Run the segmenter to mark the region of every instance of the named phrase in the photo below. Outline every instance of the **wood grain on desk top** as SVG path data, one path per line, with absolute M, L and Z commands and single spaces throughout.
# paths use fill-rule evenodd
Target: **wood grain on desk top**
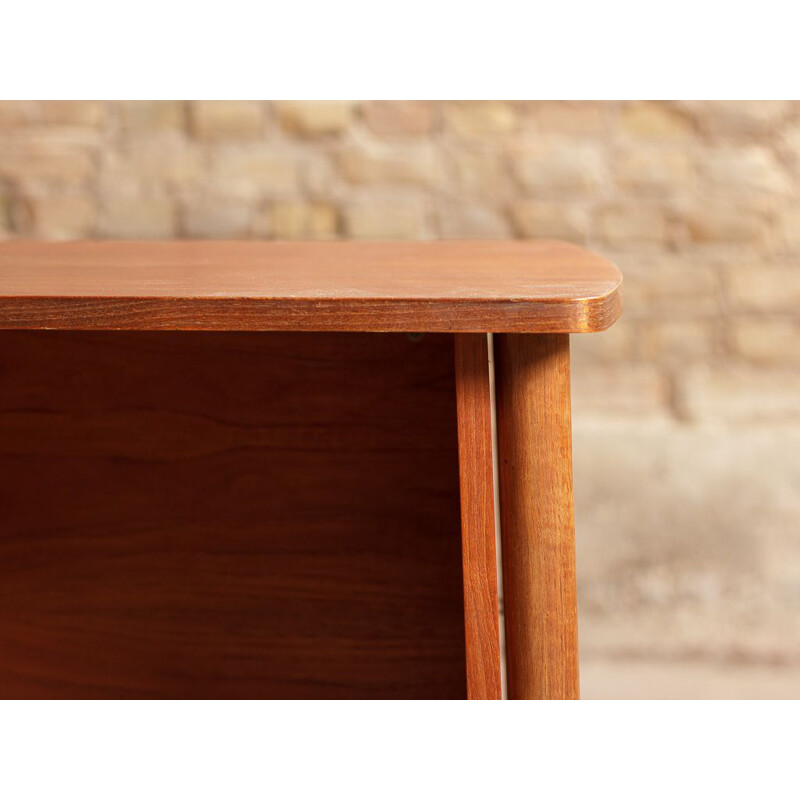
M 521 242 L 329 242 L 325 243 L 177 241 L 154 242 L 43 242 L 15 240 L 0 243 L 0 328 L 254 330 L 451 331 L 575 332 L 604 330 L 619 317 L 621 274 L 612 263 L 575 245 L 551 241 Z

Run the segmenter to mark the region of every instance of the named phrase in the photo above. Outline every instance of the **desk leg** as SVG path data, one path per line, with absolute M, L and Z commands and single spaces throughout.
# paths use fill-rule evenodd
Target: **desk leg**
M 462 519 L 462 550 L 465 620 L 467 686 L 469 699 L 501 699 L 501 675 L 493 478 L 490 381 L 487 334 L 455 334 L 455 351 L 461 513 Z
M 579 693 L 577 623 L 571 435 L 569 363 L 569 337 L 565 334 L 504 334 L 495 336 L 498 444 L 508 693 L 510 699 L 578 699 Z

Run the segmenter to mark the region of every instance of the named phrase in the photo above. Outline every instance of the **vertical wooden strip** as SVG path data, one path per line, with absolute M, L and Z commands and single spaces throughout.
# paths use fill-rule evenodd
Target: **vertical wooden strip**
M 578 655 L 569 369 L 569 337 L 565 334 L 512 334 L 495 336 L 498 444 L 508 692 L 509 699 L 577 699 L 579 695 Z
M 494 508 L 494 486 L 492 457 L 491 398 L 489 380 L 488 344 L 486 334 L 455 334 L 455 349 L 462 540 L 468 699 L 502 699 Z

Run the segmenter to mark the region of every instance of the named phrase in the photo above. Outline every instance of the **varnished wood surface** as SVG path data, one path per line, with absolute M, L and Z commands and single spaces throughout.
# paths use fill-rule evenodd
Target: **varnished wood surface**
M 551 241 L 437 242 L 420 243 L 360 242 L 297 243 L 267 242 L 41 242 L 16 240 L 0 242 L 0 329 L 137 329 L 349 331 L 575 332 L 604 330 L 615 321 L 621 310 L 621 275 L 612 263 L 575 245 Z
M 509 699 L 577 699 L 579 695 L 577 613 L 571 441 L 569 358 L 569 337 L 565 335 L 501 335 L 495 337 L 498 442 L 508 694 Z
M 445 698 L 466 696 L 453 344 L 450 336 L 426 336 L 416 344 L 402 334 L 246 334 L 5 332 L 0 335 L 0 698 L 170 698 Z
M 483 334 L 457 334 L 455 339 L 456 387 L 457 392 L 462 544 L 468 699 L 502 699 L 498 596 L 495 532 L 490 385 L 487 336 Z

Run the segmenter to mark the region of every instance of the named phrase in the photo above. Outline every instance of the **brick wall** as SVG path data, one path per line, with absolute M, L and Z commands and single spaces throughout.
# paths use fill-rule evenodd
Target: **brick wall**
M 52 238 L 260 237 L 290 239 L 376 238 L 555 237 L 585 244 L 611 257 L 625 271 L 625 318 L 607 334 L 574 338 L 575 449 L 584 682 L 590 695 L 625 691 L 615 677 L 624 662 L 635 661 L 639 675 L 679 661 L 687 682 L 662 692 L 697 693 L 696 670 L 753 670 L 759 682 L 738 684 L 740 693 L 766 694 L 768 684 L 800 696 L 800 679 L 792 682 L 800 656 L 800 106 L 789 102 L 460 103 L 382 102 L 221 102 L 0 102 L 0 235 Z M 776 669 L 788 683 L 762 677 Z

